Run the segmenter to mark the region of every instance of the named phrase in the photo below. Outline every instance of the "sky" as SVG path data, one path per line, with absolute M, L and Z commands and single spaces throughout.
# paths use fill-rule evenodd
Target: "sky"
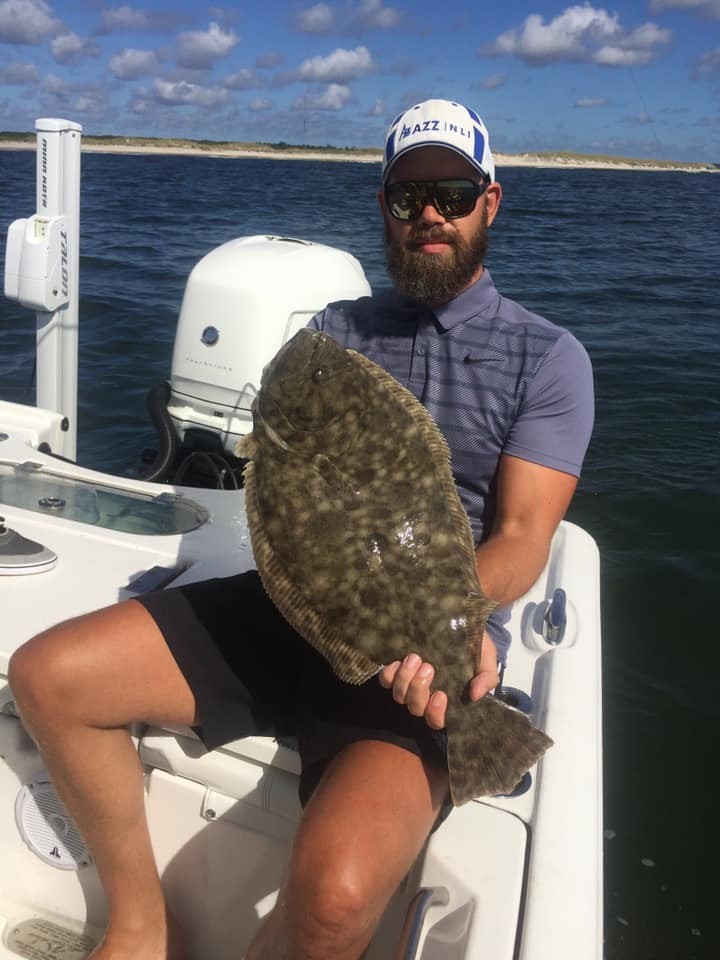
M 266 0 L 217 6 L 183 0 L 115 4 L 92 0 L 0 0 L 0 131 L 32 131 L 36 117 L 54 116 L 79 121 L 85 133 L 381 148 L 389 122 L 403 109 L 431 96 L 457 100 L 477 109 L 489 128 L 492 146 L 499 152 L 570 151 L 675 160 L 720 162 L 720 0 L 624 0 L 607 7 L 598 2 L 538 4 L 537 0 L 504 0 L 496 4 L 439 0 L 344 0 L 314 3 L 301 0 Z

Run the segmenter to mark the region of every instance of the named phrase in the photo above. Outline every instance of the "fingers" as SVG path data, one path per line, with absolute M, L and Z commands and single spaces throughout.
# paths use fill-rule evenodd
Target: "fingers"
M 471 700 L 478 700 L 499 684 L 498 664 L 496 647 L 489 634 L 485 632 L 481 646 L 480 655 L 476 662 L 476 673 L 469 684 L 469 695 Z
M 447 695 L 441 691 L 437 691 L 431 694 L 428 704 L 425 710 L 424 715 L 426 722 L 432 729 L 439 730 L 444 729 L 446 725 Z
M 381 685 L 392 692 L 393 700 L 404 705 L 413 716 L 424 717 L 430 728 L 439 730 L 444 728 L 447 705 L 447 695 L 441 691 L 432 692 L 431 687 L 435 674 L 434 667 L 412 652 L 401 661 L 395 661 L 385 666 L 379 675 Z M 484 633 L 479 656 L 476 660 L 476 672 L 469 685 L 468 691 L 471 700 L 478 700 L 498 685 L 499 681 L 496 647 L 489 634 Z
M 397 661 L 385 667 L 379 676 L 381 684 L 392 691 L 393 698 L 400 704 L 406 704 L 413 715 L 422 716 L 430 696 L 429 691 L 430 685 L 434 675 L 434 670 L 431 664 L 423 662 L 417 654 L 410 654 L 402 661 Z
M 406 705 L 408 710 L 412 715 L 420 717 L 425 716 L 431 726 L 441 729 L 444 725 L 444 709 L 446 701 L 443 694 L 439 701 L 436 695 L 431 695 L 431 686 L 435 673 L 433 666 L 424 661 L 416 654 L 410 654 L 402 661 L 396 661 L 386 666 L 380 674 L 380 685 L 392 690 L 392 695 L 396 702 Z M 429 708 L 429 717 L 426 716 Z

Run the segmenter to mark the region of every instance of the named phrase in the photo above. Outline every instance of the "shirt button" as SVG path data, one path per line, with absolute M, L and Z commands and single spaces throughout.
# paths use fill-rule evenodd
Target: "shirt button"
M 418 356 L 424 356 L 426 351 L 425 347 L 421 346 L 419 347 L 418 347 L 416 352 Z

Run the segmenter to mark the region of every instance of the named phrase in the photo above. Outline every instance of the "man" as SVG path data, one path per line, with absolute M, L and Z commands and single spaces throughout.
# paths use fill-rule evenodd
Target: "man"
M 109 903 L 109 928 L 95 960 L 180 960 L 185 957 L 181 936 L 166 910 L 145 822 L 140 765 L 126 729 L 130 722 L 196 725 L 209 748 L 247 733 L 253 726 L 297 733 L 303 765 L 300 792 L 305 806 L 276 906 L 248 949 L 248 960 L 357 960 L 363 955 L 390 897 L 420 851 L 448 796 L 444 737 L 445 694 L 432 688 L 433 668 L 412 653 L 357 689 L 339 683 L 321 658 L 282 621 L 252 573 L 153 594 L 65 623 L 31 640 L 12 658 L 11 683 L 24 720 L 40 747 L 57 788 L 90 845 Z M 531 587 L 545 564 L 552 535 L 573 494 L 592 424 L 592 383 L 587 355 L 570 334 L 500 297 L 483 265 L 488 229 L 497 215 L 501 194 L 484 125 L 474 113 L 456 103 L 432 99 L 400 115 L 388 134 L 379 199 L 384 219 L 388 262 L 396 293 L 329 306 L 314 324 L 381 363 L 424 402 L 449 440 L 458 489 L 476 534 L 478 573 L 486 593 L 505 607 Z M 500 616 L 489 625 L 470 692 L 475 700 L 496 686 L 498 656 L 504 661 L 508 644 Z

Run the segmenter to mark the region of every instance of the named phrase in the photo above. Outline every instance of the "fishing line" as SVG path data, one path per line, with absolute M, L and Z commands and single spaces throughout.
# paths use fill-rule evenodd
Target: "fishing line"
M 643 111 L 643 115 L 646 117 L 651 129 L 654 140 L 659 152 L 657 159 L 662 159 L 662 155 L 663 149 L 656 132 L 655 127 L 655 119 L 651 116 L 639 87 L 636 77 L 631 67 L 629 65 L 627 68 L 629 75 L 630 75 Z

